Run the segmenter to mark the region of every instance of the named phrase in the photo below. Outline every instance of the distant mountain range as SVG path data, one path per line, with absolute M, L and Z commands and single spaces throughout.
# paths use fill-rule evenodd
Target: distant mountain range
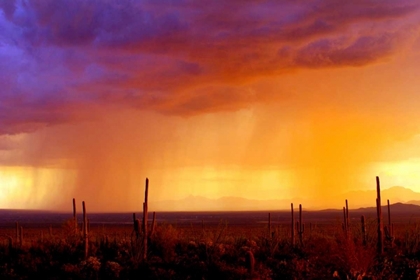
M 177 200 L 155 201 L 150 202 L 150 211 L 241 211 L 286 210 L 290 209 L 290 203 L 294 203 L 294 207 L 298 207 L 301 203 L 305 209 L 312 210 L 317 210 L 326 209 L 325 204 L 332 205 L 331 209 L 341 209 L 345 204 L 345 199 L 348 200 L 350 209 L 366 208 L 365 211 L 370 208 L 375 209 L 376 194 L 376 190 L 370 190 L 366 191 L 352 191 L 341 195 L 337 195 L 327 198 L 323 201 L 296 198 L 290 199 L 277 199 L 263 200 L 249 199 L 238 197 L 223 197 L 216 199 L 211 199 L 200 196 L 189 196 L 183 199 Z M 398 207 L 406 209 L 409 207 L 420 206 L 420 193 L 415 192 L 410 189 L 402 187 L 390 187 L 392 188 L 381 190 L 382 205 L 386 205 L 389 198 L 391 204 L 396 204 L 393 208 Z M 403 206 L 399 205 L 404 202 Z
M 401 203 L 399 202 L 394 204 L 390 204 L 391 210 L 391 212 L 395 214 L 396 213 L 420 213 L 420 205 L 409 204 L 407 203 Z M 353 209 L 352 212 L 361 212 L 365 213 L 372 212 L 376 212 L 376 207 L 364 207 L 366 208 L 361 208 Z M 387 213 L 387 207 L 388 206 L 384 205 L 382 207 L 382 211 L 383 213 Z
M 150 203 L 151 209 L 155 209 L 158 211 L 166 210 L 177 211 L 195 211 L 199 210 L 206 211 L 251 211 L 256 210 L 279 209 L 279 205 L 284 207 L 287 203 L 290 205 L 290 200 L 256 200 L 237 197 L 223 197 L 216 199 L 211 199 L 200 196 L 190 196 L 179 200 L 172 200 L 153 202 Z
M 382 204 L 384 205 L 387 203 L 387 199 L 389 199 L 391 203 L 395 203 L 400 202 L 410 204 L 420 205 L 420 193 L 415 192 L 410 189 L 398 186 L 382 190 L 381 195 Z M 349 203 L 355 207 L 367 207 L 375 205 L 376 197 L 376 190 L 370 190 L 366 191 L 351 191 L 340 197 L 343 199 L 348 199 Z

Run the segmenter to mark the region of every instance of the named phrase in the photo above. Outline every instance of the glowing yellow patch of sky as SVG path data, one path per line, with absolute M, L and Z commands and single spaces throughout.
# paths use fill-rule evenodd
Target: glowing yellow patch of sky
M 0 167 L 0 208 L 3 209 L 9 208 L 14 209 L 56 209 L 61 207 L 64 200 L 70 193 L 75 183 L 74 181 L 75 177 L 73 172 L 66 170 L 29 167 Z
M 414 158 L 410 159 L 391 162 L 384 162 L 376 163 L 372 164 L 372 171 L 376 171 L 380 178 L 383 183 L 381 184 L 384 189 L 395 186 L 401 186 L 409 188 L 416 192 L 420 192 L 420 158 Z

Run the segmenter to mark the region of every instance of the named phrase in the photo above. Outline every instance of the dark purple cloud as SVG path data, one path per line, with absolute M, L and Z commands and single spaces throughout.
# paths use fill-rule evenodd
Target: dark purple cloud
M 0 2 L 0 87 L 0 134 L 10 134 L 34 130 L 40 127 L 88 118 L 89 107 L 95 104 L 114 104 L 152 110 L 167 114 L 186 115 L 243 108 L 252 103 L 270 100 L 270 96 L 260 93 L 249 95 L 251 85 L 243 86 L 243 81 L 281 74 L 285 69 L 298 68 L 361 66 L 380 61 L 395 54 L 408 41 L 418 38 L 419 11 L 417 1 L 354 1 L 348 2 L 322 1 L 120 1 L 45 0 L 41 1 L 4 1 Z

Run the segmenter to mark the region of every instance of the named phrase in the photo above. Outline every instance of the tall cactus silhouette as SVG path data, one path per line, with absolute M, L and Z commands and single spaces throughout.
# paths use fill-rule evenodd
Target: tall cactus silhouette
M 299 238 L 300 245 L 303 246 L 303 235 L 305 227 L 303 223 L 302 222 L 302 206 L 303 205 L 299 204 L 299 221 L 297 223 L 297 230 Z
M 136 241 L 140 236 L 140 232 L 141 232 L 140 228 L 141 228 L 140 224 L 140 220 L 136 218 L 136 214 L 134 212 L 133 215 L 133 230 L 135 234 L 136 238 Z
M 246 253 L 245 257 L 246 265 L 247 269 L 250 274 L 254 274 L 255 262 L 254 253 L 253 255 L 252 251 L 248 250 Z
M 147 260 L 147 256 L 148 248 L 147 250 L 148 232 L 147 228 L 148 224 L 148 194 L 149 180 L 150 179 L 146 178 L 145 185 L 145 196 L 143 206 L 143 260 Z
M 15 228 L 16 240 L 16 244 L 19 239 L 20 235 L 19 231 L 20 233 L 19 226 L 19 222 L 16 221 L 15 224 Z
M 88 222 L 86 208 L 85 201 L 82 201 L 83 215 L 83 233 L 84 251 L 84 256 L 86 260 L 88 256 L 89 241 L 88 232 Z
M 151 228 L 150 232 L 150 236 L 153 236 L 156 228 L 156 212 L 153 212 L 153 216 Z
M 349 224 L 349 214 L 348 205 L 348 201 L 346 198 L 345 203 L 345 207 L 343 207 L 343 228 L 346 238 L 350 237 L 349 236 L 350 229 Z
M 380 186 L 380 180 L 378 176 L 376 176 L 376 180 L 377 196 L 376 200 L 377 212 L 377 233 L 378 237 L 377 244 L 377 250 L 378 254 L 382 254 L 383 252 L 383 232 L 382 213 L 381 205 Z
M 363 215 L 361 215 L 361 228 L 363 244 L 365 247 L 367 244 L 366 235 L 366 231 L 365 216 Z
M 291 203 L 291 243 L 293 247 L 295 244 L 295 227 L 294 210 L 293 203 Z
M 384 228 L 385 232 L 385 236 L 388 241 L 390 242 L 391 246 L 393 246 L 394 240 L 394 226 L 391 222 L 391 218 L 390 203 L 389 198 L 387 201 L 388 219 L 388 226 L 385 226 Z
M 74 197 L 73 199 L 73 215 L 74 229 L 74 233 L 77 234 L 78 232 L 77 214 L 76 211 L 76 201 Z
M 20 245 L 22 246 L 24 242 L 24 237 L 23 226 L 20 226 L 19 239 Z

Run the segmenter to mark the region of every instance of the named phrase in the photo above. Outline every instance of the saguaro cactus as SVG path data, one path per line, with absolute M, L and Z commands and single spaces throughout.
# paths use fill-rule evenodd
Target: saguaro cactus
M 344 208 L 343 206 L 343 219 L 342 228 L 345 233 L 347 232 L 346 216 L 345 206 Z
M 363 244 L 365 247 L 367 243 L 366 242 L 366 230 L 365 219 L 364 215 L 361 215 L 361 226 L 362 236 Z
M 349 232 L 349 212 L 348 201 L 347 199 L 345 200 L 346 206 L 346 219 L 347 229 Z
M 349 236 L 350 229 L 349 224 L 349 216 L 348 205 L 348 201 L 346 198 L 345 202 L 346 206 L 344 207 L 343 208 L 343 228 L 346 238 L 350 237 Z
M 20 245 L 22 246 L 24 241 L 23 226 L 20 226 L 20 233 L 19 237 Z
M 19 222 L 16 221 L 15 224 L 16 239 L 16 243 L 18 241 L 20 236 L 19 231 Z
M 76 209 L 76 201 L 74 197 L 73 199 L 73 214 L 74 226 L 75 234 L 79 233 L 78 232 L 77 214 Z
M 378 176 L 376 176 L 377 197 L 376 199 L 377 213 L 377 232 L 378 236 L 377 245 L 377 250 L 378 254 L 382 254 L 383 252 L 383 232 L 382 213 L 381 205 L 380 186 L 380 181 Z
M 86 260 L 88 256 L 88 248 L 89 244 L 88 235 L 88 223 L 87 214 L 86 210 L 85 201 L 82 202 L 83 212 L 83 231 L 84 249 L 84 256 Z
M 271 238 L 271 233 L 272 235 L 271 230 L 271 213 L 268 213 L 268 238 Z
M 294 214 L 294 210 L 293 203 L 291 203 L 291 243 L 293 247 L 295 244 L 295 225 Z
M 304 228 L 304 224 L 302 222 L 302 206 L 303 205 L 299 204 L 299 222 L 297 224 L 297 229 L 299 237 L 300 245 L 303 246 L 303 238 Z
M 150 232 L 150 236 L 154 236 L 153 235 L 155 231 L 156 225 L 156 212 L 153 212 L 153 218 Z
M 140 220 L 138 219 L 136 219 L 136 215 L 137 214 L 133 213 L 133 230 L 135 234 L 136 238 L 136 241 L 140 236 L 140 228 L 141 228 L 140 224 Z
M 385 230 L 385 235 L 387 240 L 390 241 L 391 245 L 392 246 L 393 246 L 394 236 L 394 226 L 391 222 L 391 218 L 390 205 L 389 199 L 387 200 L 388 218 L 388 226 L 384 228 Z
M 148 190 L 149 182 L 148 178 L 146 178 L 145 185 L 145 197 L 143 205 L 143 260 L 147 260 L 147 248 L 148 234 L 147 230 L 148 220 Z
M 255 262 L 254 253 L 253 255 L 252 251 L 248 250 L 246 253 L 245 259 L 246 261 L 246 265 L 249 273 L 252 274 L 254 272 Z

